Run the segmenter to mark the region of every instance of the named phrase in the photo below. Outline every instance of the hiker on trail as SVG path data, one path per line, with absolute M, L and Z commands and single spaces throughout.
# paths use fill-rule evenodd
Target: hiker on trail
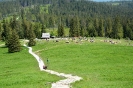
M 46 71 L 47 67 L 48 66 L 43 66 L 43 70 L 44 68 Z
M 49 59 L 47 57 L 47 64 L 46 64 L 48 67 L 49 63 Z
M 47 65 L 49 61 L 47 57 Z

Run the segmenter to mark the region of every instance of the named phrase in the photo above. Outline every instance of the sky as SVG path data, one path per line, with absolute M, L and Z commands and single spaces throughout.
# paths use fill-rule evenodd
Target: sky
M 111 1 L 109 0 L 93 0 L 96 1 L 100 1 L 98 2 L 105 1 Z
M 108 1 L 112 1 L 110 0 L 92 0 L 94 1 L 101 2 L 105 1 L 103 2 Z M 115 0 L 113 0 L 113 1 L 114 1 Z
M 120 1 L 120 0 L 93 0 L 93 1 L 97 1 L 97 2 L 106 2 L 106 1 Z M 124 1 L 124 0 L 123 0 Z M 126 0 L 125 0 L 126 1 Z M 128 0 L 127 0 L 128 1 Z

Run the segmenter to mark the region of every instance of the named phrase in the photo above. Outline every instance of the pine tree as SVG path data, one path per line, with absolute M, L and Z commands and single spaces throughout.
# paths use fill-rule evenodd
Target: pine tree
M 62 23 L 58 25 L 58 37 L 63 37 L 64 35 L 64 27 Z
M 7 35 L 8 37 L 7 31 L 8 33 L 8 27 L 7 29 L 8 25 L 8 24 L 6 20 L 4 18 L 3 23 L 2 27 L 3 27 L 2 37 L 5 42 Z
M 61 37 L 61 24 L 59 24 L 58 27 L 57 34 L 58 32 L 58 37 Z
M 72 18 L 70 22 L 70 26 L 69 35 L 70 37 L 74 37 L 74 19 Z
M 34 38 L 30 38 L 29 41 L 28 46 L 31 46 L 29 47 L 34 46 L 36 45 L 36 40 L 35 42 Z
M 29 32 L 29 41 L 28 46 L 35 46 L 36 44 L 35 38 L 35 34 L 33 30 L 33 25 L 31 24 Z
M 24 20 L 25 14 L 25 13 L 24 9 L 21 9 L 21 19 Z
M 86 28 L 86 22 L 83 20 L 81 20 L 80 23 L 80 36 L 84 37 L 88 35 Z
M 6 47 L 9 47 L 11 36 L 12 38 L 12 29 L 9 27 L 7 27 L 7 33 L 6 31 L 7 37 L 6 35 L 5 43 Z
M 104 25 L 104 23 L 103 19 L 100 19 L 99 24 L 98 34 L 101 38 L 102 37 L 105 35 Z
M 96 32 L 96 36 L 99 36 L 99 32 L 98 34 L 99 28 L 99 21 L 97 17 L 94 21 L 94 26 L 97 33 Z
M 23 19 L 22 22 L 22 28 L 24 35 L 23 35 L 25 39 L 28 39 L 29 37 L 29 32 L 30 26 L 30 22 L 29 22 L 25 19 Z
M 4 20 L 3 23 L 3 31 L 2 35 L 3 39 L 5 42 L 5 46 L 8 47 L 9 45 L 9 39 L 11 38 L 12 32 L 12 28 L 11 30 L 10 26 L 8 22 Z
M 112 36 L 112 22 L 111 18 L 108 18 L 106 24 L 105 36 L 111 38 Z
M 132 24 L 128 21 L 126 24 L 126 28 L 124 33 L 126 37 L 131 39 L 132 41 L 133 39 L 133 31 L 132 27 L 133 29 L 133 24 Z
M 79 37 L 80 35 L 80 28 L 79 21 L 78 17 L 73 17 L 75 18 L 72 18 L 70 22 L 70 26 L 69 35 L 72 37 Z
M 90 37 L 96 37 L 97 35 L 97 33 L 93 24 L 93 22 L 90 22 L 87 28 L 88 34 Z
M 9 38 L 8 43 L 9 43 L 8 46 L 8 52 L 11 53 L 17 52 L 21 51 L 21 45 L 19 41 L 19 36 L 17 34 L 16 30 L 13 29 L 12 32 L 11 38 Z
M 24 36 L 23 29 L 22 29 L 20 21 L 18 21 L 18 19 L 16 15 L 14 15 L 12 19 L 10 21 L 10 27 L 15 30 L 16 30 L 17 33 L 19 37 L 23 38 Z
M 132 19 L 130 27 L 131 28 L 130 31 L 130 39 L 133 40 L 133 19 Z
M 2 38 L 2 24 L 0 22 L 0 41 Z
M 80 35 L 80 27 L 79 18 L 77 17 L 75 17 L 76 26 L 75 27 L 75 33 L 76 37 L 79 37 Z
M 130 30 L 129 38 L 132 40 L 133 40 L 133 29 Z
M 113 28 L 114 26 L 113 30 L 114 38 L 118 39 L 123 38 L 123 28 L 120 22 L 120 21 L 119 17 L 116 17 L 114 23 L 114 24 Z
M 34 32 L 36 36 L 36 38 L 41 38 L 41 30 L 42 32 L 41 28 L 41 24 L 39 23 L 35 23 L 34 28 Z
M 16 30 L 18 27 L 16 26 L 18 26 L 17 22 L 16 18 L 17 19 L 15 15 L 14 15 L 12 19 L 10 21 L 11 28 Z
M 49 27 L 52 27 L 54 30 L 55 20 L 54 22 L 54 17 L 52 15 L 49 19 Z
M 45 25 L 42 24 L 41 31 L 41 33 L 46 33 L 46 29 L 45 31 L 46 28 Z

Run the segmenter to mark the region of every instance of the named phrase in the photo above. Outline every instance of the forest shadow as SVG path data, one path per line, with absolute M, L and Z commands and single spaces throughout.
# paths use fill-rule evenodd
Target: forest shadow
M 4 45 L 3 46 L 0 46 L 0 48 L 7 49 L 7 51 L 6 52 L 4 52 L 2 54 L 13 54 L 13 53 L 10 53 L 8 52 L 8 47 Z M 21 47 L 20 53 L 25 48 L 25 46 L 20 46 Z M 15 52 L 14 53 L 15 53 Z
M 0 48 L 8 48 L 4 45 L 2 46 L 0 46 Z

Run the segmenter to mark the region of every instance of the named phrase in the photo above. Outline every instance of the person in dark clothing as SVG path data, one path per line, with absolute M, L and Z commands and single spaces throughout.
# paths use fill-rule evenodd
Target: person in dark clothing
M 46 71 L 47 67 L 48 66 L 43 66 L 43 70 L 44 68 Z
M 47 57 L 47 65 L 49 61 Z

